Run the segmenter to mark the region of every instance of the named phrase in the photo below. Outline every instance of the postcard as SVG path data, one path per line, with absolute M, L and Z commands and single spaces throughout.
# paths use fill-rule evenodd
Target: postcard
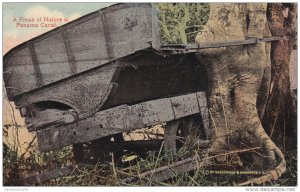
M 228 186 L 291 187 L 283 189 L 295 190 L 297 183 L 297 3 L 237 3 L 78 3 L 32 3 L 3 3 L 3 186 L 10 186 L 218 186 Z

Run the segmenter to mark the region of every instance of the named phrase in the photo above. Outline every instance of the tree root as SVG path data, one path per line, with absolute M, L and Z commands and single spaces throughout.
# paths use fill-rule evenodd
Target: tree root
M 274 181 L 278 179 L 286 170 L 286 162 L 283 154 L 279 148 L 274 144 L 274 151 L 276 155 L 278 155 L 280 162 L 275 168 L 269 171 L 264 175 L 256 178 L 251 179 L 245 182 L 238 184 L 238 186 L 255 185 L 259 185 L 264 184 L 267 182 Z M 271 141 L 270 138 L 269 140 Z
M 262 142 L 261 145 L 267 158 L 268 171 L 265 171 L 264 175 L 263 175 L 259 177 L 253 178 L 241 183 L 237 184 L 238 186 L 255 185 L 261 185 L 271 181 L 274 181 L 281 177 L 282 175 L 286 170 L 286 161 L 283 153 L 282 152 L 275 144 L 270 138 L 264 130 L 261 124 L 256 117 L 251 121 L 255 123 L 255 118 L 258 123 L 258 127 L 254 128 L 251 130 L 249 130 L 249 134 L 250 133 L 248 137 L 251 139 L 255 139 Z M 213 152 L 215 150 L 222 149 L 223 146 L 224 148 L 224 140 L 222 143 L 222 139 L 218 138 L 214 143 L 211 148 L 210 152 Z M 279 163 L 276 167 L 276 162 L 280 162 Z

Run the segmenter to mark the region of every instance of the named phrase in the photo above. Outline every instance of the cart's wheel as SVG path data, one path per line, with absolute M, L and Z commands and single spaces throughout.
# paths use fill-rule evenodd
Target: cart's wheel
M 175 154 L 180 148 L 184 147 L 189 150 L 196 147 L 207 147 L 205 146 L 209 144 L 209 141 L 204 139 L 206 139 L 205 132 L 203 126 L 202 119 L 201 121 L 201 116 L 197 114 L 180 119 L 168 122 L 167 123 L 165 127 L 164 140 L 164 150 L 166 154 L 171 154 L 169 153 Z M 202 146 L 198 146 L 200 142 Z

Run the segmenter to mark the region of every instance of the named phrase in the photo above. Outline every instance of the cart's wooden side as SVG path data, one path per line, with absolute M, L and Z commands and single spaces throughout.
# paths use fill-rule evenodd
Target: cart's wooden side
M 47 85 L 72 76 L 82 72 L 104 64 L 116 59 L 129 55 L 137 51 L 158 45 L 159 31 L 156 10 L 151 4 L 118 4 L 92 13 L 35 38 L 20 45 L 13 49 L 4 56 L 4 75 L 6 88 L 9 99 L 12 100 L 17 96 L 27 92 Z
M 67 125 L 63 125 L 58 127 L 52 126 L 39 130 L 37 130 L 37 134 L 39 150 L 45 151 L 58 149 L 71 144 L 82 143 L 102 138 L 106 136 L 142 128 L 178 119 L 195 114 L 201 114 L 204 125 L 204 129 L 208 131 L 209 121 L 207 113 L 207 105 L 205 92 L 195 92 L 190 94 L 173 97 L 158 99 L 140 103 L 133 105 L 122 105 L 101 111 L 99 111 L 93 115 L 85 119 Z

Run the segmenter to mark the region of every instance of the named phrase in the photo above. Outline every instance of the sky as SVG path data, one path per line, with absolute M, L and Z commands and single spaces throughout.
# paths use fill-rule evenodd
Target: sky
M 37 19 L 41 17 L 62 18 L 66 18 L 70 21 L 78 18 L 89 13 L 111 5 L 114 3 L 49 3 L 16 3 L 3 3 L 3 50 L 4 54 L 12 48 L 32 38 L 52 29 L 54 28 L 49 27 L 41 27 L 40 26 L 41 22 L 37 22 Z M 17 23 L 27 24 L 34 23 L 38 23 L 39 27 L 31 28 L 17 26 Z M 20 17 L 34 19 L 34 22 L 25 21 L 21 22 Z M 65 24 L 65 22 L 58 22 L 57 25 Z

